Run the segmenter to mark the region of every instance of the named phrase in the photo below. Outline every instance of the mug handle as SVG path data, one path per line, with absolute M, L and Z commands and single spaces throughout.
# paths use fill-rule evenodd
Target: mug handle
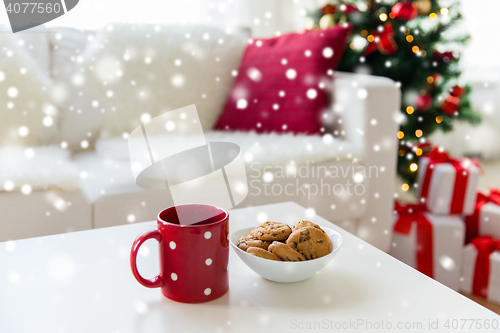
M 142 277 L 138 271 L 136 262 L 137 256 L 138 251 L 140 247 L 146 240 L 154 238 L 160 243 L 162 239 L 160 232 L 156 229 L 154 230 L 146 231 L 139 235 L 135 240 L 132 246 L 130 258 L 130 261 L 132 272 L 137 281 L 144 286 L 150 288 L 156 288 L 162 286 L 162 278 L 159 274 L 152 279 L 146 279 Z

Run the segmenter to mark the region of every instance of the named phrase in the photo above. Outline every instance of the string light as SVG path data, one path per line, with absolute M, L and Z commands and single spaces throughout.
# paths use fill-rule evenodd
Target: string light
M 398 139 L 403 139 L 404 137 L 404 132 L 400 131 L 398 131 L 397 135 Z
M 407 191 L 409 190 L 409 185 L 406 183 L 402 185 L 402 190 L 406 192 Z
M 440 9 L 440 13 L 444 16 L 448 15 L 449 13 L 449 9 L 445 7 L 444 7 Z
M 410 115 L 414 113 L 414 108 L 412 106 L 408 106 L 406 109 L 406 112 Z
M 415 53 L 417 53 L 419 51 L 419 47 L 415 45 L 415 46 L 412 47 L 412 51 Z
M 400 155 L 398 156 L 402 156 L 401 157 L 405 155 L 405 151 L 401 149 L 400 149 L 398 153 Z
M 416 152 L 415 150 L 415 154 L 418 156 L 421 156 L 423 152 L 424 151 L 420 148 L 417 148 Z
M 368 42 L 373 42 L 374 40 L 374 36 L 372 35 L 368 35 L 367 38 Z
M 368 31 L 366 30 L 362 30 L 360 33 L 361 36 L 363 37 L 367 37 L 368 35 Z
M 415 131 L 415 134 L 418 139 L 419 138 L 423 135 L 423 134 L 422 130 L 418 129 Z
M 350 43 L 349 46 L 351 49 L 355 50 L 356 48 L 355 49 L 355 44 L 354 43 Z
M 390 14 L 389 12 L 389 16 L 392 20 L 393 19 L 395 18 L 395 14 L 391 12 Z
M 410 35 L 410 29 L 406 29 L 404 32 L 405 35 Z
M 411 163 L 410 168 L 411 171 L 413 172 L 417 171 L 418 167 L 419 166 L 415 163 Z
M 437 14 L 435 13 L 431 13 L 430 12 L 429 17 L 431 20 L 435 20 L 437 18 Z
M 437 116 L 435 119 L 438 124 L 440 124 L 442 122 L 443 118 L 441 116 Z
M 382 13 L 379 15 L 379 19 L 383 22 L 385 22 L 386 21 L 388 17 L 386 13 Z M 443 9 L 444 8 L 440 9 L 443 10 Z

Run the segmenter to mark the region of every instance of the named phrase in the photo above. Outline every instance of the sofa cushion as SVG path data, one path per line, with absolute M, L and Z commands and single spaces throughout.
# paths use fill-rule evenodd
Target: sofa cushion
M 57 138 L 57 122 L 58 112 L 52 94 L 52 84 L 47 74 L 49 68 L 45 68 L 44 60 L 45 50 L 42 43 L 47 44 L 44 30 L 22 34 L 0 33 L 0 43 L 3 47 L 0 51 L 0 89 L 1 95 L 0 112 L 1 116 L 0 127 L 0 145 L 40 145 L 54 143 Z M 37 49 L 36 55 L 40 54 L 40 59 L 31 55 L 32 50 Z
M 203 129 L 208 130 L 213 127 L 221 111 L 234 79 L 231 73 L 239 67 L 247 36 L 243 30 L 235 30 L 229 33 L 221 28 L 206 26 L 163 26 L 132 24 L 113 24 L 99 31 L 94 41 L 90 42 L 73 69 L 69 86 L 77 92 L 78 100 L 73 100 L 68 113 L 63 121 L 61 131 L 68 134 L 65 139 L 72 149 L 79 147 L 82 140 L 87 140 L 91 145 L 98 136 L 97 132 L 100 126 L 102 137 L 119 136 L 130 132 L 143 121 L 160 114 L 187 105 L 196 104 Z
M 38 26 L 13 34 L 11 27 L 4 25 L 0 25 L 0 33 L 4 33 L 13 37 L 16 41 L 18 46 L 31 56 L 30 57 L 36 64 L 38 69 L 43 72 L 43 75 L 50 76 L 50 50 L 48 38 L 49 38 L 49 33 L 46 27 L 43 25 Z
M 60 140 L 66 144 L 71 150 L 81 149 L 82 141 L 92 142 L 97 135 L 103 120 L 103 115 L 99 109 L 90 107 L 92 101 L 85 95 L 81 94 L 81 86 L 83 82 L 83 78 L 81 74 L 78 70 L 78 63 L 82 61 L 82 55 L 88 44 L 95 36 L 95 32 L 91 31 L 62 27 L 49 28 L 49 39 L 51 50 L 51 74 L 56 88 L 59 94 L 59 106 L 62 112 L 60 119 Z M 86 147 L 84 142 L 82 146 Z
M 330 84 L 333 72 L 341 58 L 350 29 L 349 25 L 339 25 L 325 30 L 310 31 L 302 34 L 291 33 L 270 39 L 252 40 L 247 46 L 237 78 L 223 112 L 216 126 L 217 130 L 254 130 L 260 133 L 267 132 L 320 133 L 323 128 L 323 115 L 327 110 L 329 103 Z

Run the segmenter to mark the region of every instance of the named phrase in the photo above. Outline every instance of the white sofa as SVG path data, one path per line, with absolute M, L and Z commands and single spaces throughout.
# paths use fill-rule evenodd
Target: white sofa
M 386 78 L 353 74 L 335 73 L 333 80 L 331 124 L 328 136 L 259 135 L 252 133 L 220 133 L 204 128 L 208 140 L 232 141 L 240 145 L 246 162 L 250 193 L 239 207 L 286 201 L 295 201 L 309 209 L 304 212 L 304 218 L 313 214 L 318 214 L 356 234 L 384 251 L 389 248 L 397 150 L 396 136 L 400 93 L 395 83 Z M 67 86 L 81 70 L 78 63 L 85 63 L 86 45 L 99 36 L 99 32 L 81 31 L 65 28 L 47 28 L 41 27 L 15 37 L 25 40 L 24 45 L 37 45 L 28 49 L 41 72 L 48 73 L 56 91 L 66 84 L 64 100 L 57 103 L 59 116 L 55 118 L 55 131 L 47 143 L 70 151 L 71 156 L 67 161 L 73 169 L 67 172 L 74 177 L 75 188 L 65 190 L 49 179 L 40 186 L 34 186 L 30 194 L 24 194 L 17 188 L 0 191 L 0 241 L 11 240 L 153 220 L 158 212 L 173 202 L 166 191 L 142 189 L 135 185 L 128 158 L 127 143 L 124 137 L 109 134 L 104 128 L 106 120 L 94 106 L 93 90 L 88 90 L 82 95 L 80 88 Z M 214 87 L 213 78 L 203 74 L 203 68 L 194 76 L 199 78 L 198 85 L 211 87 L 214 94 L 220 94 L 212 109 L 195 100 L 201 118 L 216 120 L 232 83 L 231 79 L 225 80 L 220 88 Z M 177 65 L 164 60 L 158 54 L 168 58 L 169 49 L 161 49 L 147 69 L 153 74 Z M 292 159 L 296 168 L 309 173 L 306 177 L 281 177 L 278 166 L 289 166 Z M 358 184 L 359 193 L 350 195 L 336 195 L 324 189 L 333 188 L 346 190 L 348 181 L 352 186 Z M 174 91 L 174 97 L 181 103 L 191 104 L 189 91 Z M 226 57 L 240 57 L 243 47 L 236 45 L 231 52 L 225 51 Z M 269 192 L 273 183 L 282 188 L 291 183 L 288 193 Z M 200 27 L 181 27 L 178 34 L 187 35 L 186 31 L 193 28 L 193 37 Z M 155 27 L 155 31 L 169 30 L 170 37 L 176 32 L 176 27 Z M 216 49 L 214 45 L 201 50 L 208 57 Z M 232 35 L 246 43 L 245 33 L 240 31 Z M 266 217 L 262 215 L 248 217 L 256 221 L 264 221 Z M 324 175 L 325 170 L 331 173 L 339 171 L 338 177 Z M 362 176 L 362 169 L 372 172 L 371 176 Z M 168 96 L 155 96 L 169 104 Z M 0 175 L 0 180 L 10 179 L 11 174 Z M 323 189 L 323 193 L 314 194 L 316 188 Z M 120 93 L 118 84 L 114 89 L 115 95 Z M 239 58 L 231 60 L 233 65 L 239 63 Z M 37 155 L 39 151 L 37 147 L 32 147 Z M 130 107 L 143 108 L 145 104 Z M 211 30 L 213 36 L 217 30 Z

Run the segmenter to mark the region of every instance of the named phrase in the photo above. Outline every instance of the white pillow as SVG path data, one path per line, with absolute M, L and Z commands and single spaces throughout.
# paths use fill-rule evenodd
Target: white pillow
M 79 73 L 80 65 L 77 63 L 82 60 L 82 54 L 91 40 L 95 37 L 95 32 L 86 30 L 79 30 L 71 28 L 57 28 L 49 28 L 49 40 L 51 48 L 51 73 L 59 98 L 58 100 L 61 111 L 60 124 L 59 128 L 60 132 L 60 140 L 66 143 L 70 149 L 76 150 L 81 148 L 81 143 L 83 140 L 92 142 L 99 130 L 103 120 L 103 114 L 93 108 L 89 108 L 91 101 L 85 95 L 81 94 L 81 83 L 82 77 Z
M 240 33 L 229 33 L 220 28 L 204 26 L 165 26 L 126 24 L 113 24 L 102 30 L 83 55 L 81 72 L 83 77 L 82 92 L 89 99 L 82 111 L 94 114 L 98 111 L 104 114 L 105 118 L 101 131 L 101 137 L 120 136 L 131 131 L 141 123 L 159 114 L 192 104 L 196 105 L 203 129 L 207 131 L 213 128 L 222 110 L 234 80 L 234 72 L 238 69 L 246 43 L 247 35 Z
M 27 43 L 25 38 L 23 44 L 18 37 L 11 33 L 0 33 L 0 90 L 0 146 L 7 145 L 40 145 L 54 143 L 57 137 L 57 119 L 58 113 L 52 95 L 52 84 L 45 71 L 27 51 L 32 43 Z M 35 36 L 42 36 L 39 31 Z
M 50 76 L 50 51 L 48 37 L 48 33 L 46 27 L 42 25 L 38 26 L 13 34 L 11 28 L 6 25 L 0 25 L 0 33 L 9 34 L 16 40 L 18 46 L 26 51 L 38 66 L 41 71 L 47 76 Z

